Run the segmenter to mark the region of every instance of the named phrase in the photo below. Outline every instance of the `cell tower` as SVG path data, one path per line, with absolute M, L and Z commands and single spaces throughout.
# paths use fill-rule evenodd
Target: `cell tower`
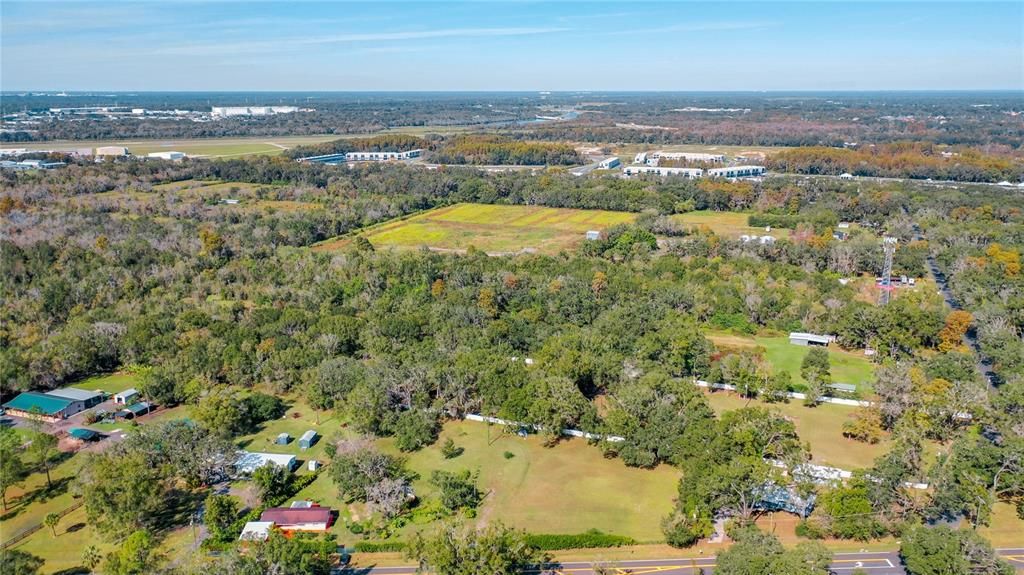
M 894 253 L 896 248 L 897 238 L 885 236 L 882 241 L 885 258 L 883 268 L 882 280 L 880 284 L 881 290 L 880 303 L 882 306 L 889 304 L 892 287 L 891 283 Z

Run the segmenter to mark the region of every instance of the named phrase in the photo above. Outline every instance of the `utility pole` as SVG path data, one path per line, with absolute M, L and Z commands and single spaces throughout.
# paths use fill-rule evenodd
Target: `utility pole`
M 883 238 L 884 263 L 881 286 L 880 305 L 886 306 L 889 302 L 892 288 L 891 282 L 894 254 L 897 242 L 897 238 L 887 236 Z

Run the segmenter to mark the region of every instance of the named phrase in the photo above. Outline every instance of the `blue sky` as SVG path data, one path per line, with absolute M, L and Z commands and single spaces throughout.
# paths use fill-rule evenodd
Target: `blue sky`
M 752 90 L 1024 89 L 1024 3 L 888 2 L 627 2 L 413 2 L 119 2 L 64 2 L 3 0 L 0 10 L 0 81 L 4 90 Z

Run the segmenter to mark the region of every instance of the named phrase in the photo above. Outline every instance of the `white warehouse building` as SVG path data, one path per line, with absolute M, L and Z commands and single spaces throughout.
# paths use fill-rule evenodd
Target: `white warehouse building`
M 226 107 L 215 107 L 211 107 L 211 116 L 216 117 L 245 116 L 258 116 L 291 113 L 297 112 L 300 108 L 293 106 L 256 106 Z
M 346 153 L 346 161 L 352 162 L 355 161 L 389 161 L 408 160 L 422 156 L 422 149 L 415 149 L 403 152 L 352 152 Z
M 149 153 L 147 157 L 151 158 L 175 161 L 180 161 L 186 158 L 186 154 L 185 153 L 174 151 L 166 151 L 164 152 L 157 152 Z
M 720 163 L 724 163 L 726 157 L 721 154 L 698 153 L 690 152 L 669 152 L 659 151 L 650 155 L 650 158 L 656 160 L 663 158 L 669 160 L 680 160 L 697 162 Z
M 708 177 L 737 178 L 763 176 L 766 172 L 765 166 L 744 165 L 746 166 L 737 166 L 709 169 L 707 172 Z
M 619 166 L 621 163 L 618 157 L 611 157 L 601 161 L 598 165 L 598 169 L 612 169 Z
M 688 179 L 694 179 L 701 178 L 704 170 L 697 168 L 660 167 L 654 166 L 627 166 L 623 171 L 624 175 L 628 176 L 632 176 L 648 174 L 660 176 L 681 176 Z

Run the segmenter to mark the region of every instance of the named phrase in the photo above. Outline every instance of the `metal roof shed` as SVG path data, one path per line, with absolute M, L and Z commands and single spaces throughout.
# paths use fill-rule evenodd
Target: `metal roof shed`
M 316 442 L 318 438 L 318 434 L 313 430 L 309 430 L 300 437 L 299 441 L 299 445 L 301 449 L 307 449 L 313 446 Z
M 72 428 L 67 432 L 70 436 L 83 441 L 93 441 L 99 437 L 99 433 L 89 429 L 83 428 Z
M 291 440 L 291 436 L 286 432 L 282 432 L 276 437 L 275 443 L 279 445 L 287 445 Z

